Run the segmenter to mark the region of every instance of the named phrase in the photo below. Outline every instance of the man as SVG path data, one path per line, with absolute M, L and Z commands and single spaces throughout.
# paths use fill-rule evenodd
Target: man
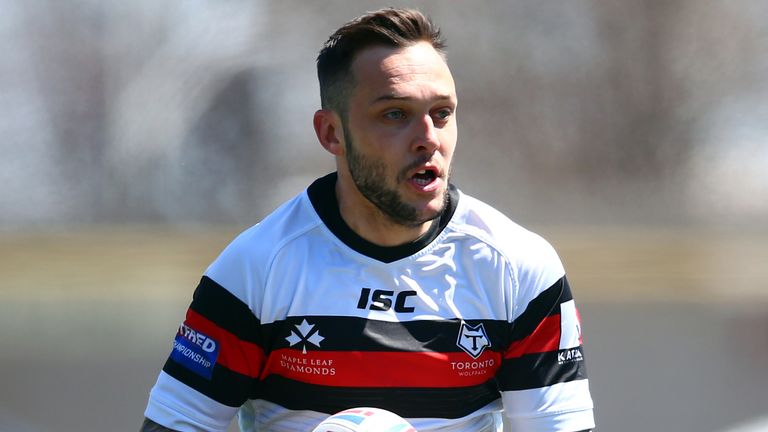
M 420 431 L 583 431 L 593 427 L 592 403 L 585 373 L 578 316 L 560 260 L 547 242 L 449 184 L 449 172 L 457 138 L 455 85 L 445 60 L 439 31 L 418 11 L 387 9 L 365 15 L 343 26 L 327 41 L 317 60 L 323 108 L 314 115 L 314 127 L 321 145 L 336 158 L 337 171 L 318 180 L 231 243 L 206 271 L 174 342 L 174 349 L 150 395 L 143 430 L 225 430 L 237 411 L 243 431 L 308 431 L 329 415 L 350 407 L 369 406 L 390 410 L 408 419 Z

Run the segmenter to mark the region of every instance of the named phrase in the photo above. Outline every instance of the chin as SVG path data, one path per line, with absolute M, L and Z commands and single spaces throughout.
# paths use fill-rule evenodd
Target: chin
M 444 213 L 446 206 L 444 199 L 440 199 L 429 203 L 420 213 L 420 220 L 427 222 L 438 218 Z

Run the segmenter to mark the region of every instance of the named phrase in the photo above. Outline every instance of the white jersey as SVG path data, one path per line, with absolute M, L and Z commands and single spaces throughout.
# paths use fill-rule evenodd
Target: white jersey
M 418 431 L 498 431 L 538 431 L 580 431 L 594 427 L 592 404 L 585 369 L 579 318 L 560 260 L 551 246 L 539 236 L 520 227 L 489 206 L 451 187 L 449 208 L 429 233 L 413 243 L 395 247 L 379 247 L 356 235 L 341 219 L 334 192 L 335 173 L 320 179 L 255 226 L 238 236 L 207 269 L 174 341 L 174 348 L 150 395 L 146 416 L 159 424 L 181 431 L 204 430 L 224 431 L 238 410 L 242 431 L 307 432 L 330 414 L 352 407 L 366 406 L 384 408 L 408 419 Z

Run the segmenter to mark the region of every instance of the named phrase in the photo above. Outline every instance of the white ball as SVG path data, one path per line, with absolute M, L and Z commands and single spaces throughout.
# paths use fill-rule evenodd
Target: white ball
M 313 429 L 312 432 L 417 432 L 415 428 L 408 422 L 404 419 L 396 414 L 389 411 L 377 408 L 362 407 L 345 410 L 330 416 Z

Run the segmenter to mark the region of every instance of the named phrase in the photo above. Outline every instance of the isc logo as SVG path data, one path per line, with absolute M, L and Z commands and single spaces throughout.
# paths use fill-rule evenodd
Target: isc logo
M 394 291 L 388 290 L 371 290 L 371 288 L 362 288 L 360 296 L 357 305 L 357 309 L 366 309 L 380 311 L 387 311 L 391 309 L 399 313 L 409 313 L 414 312 L 415 308 L 411 306 L 407 306 L 406 302 L 409 297 L 418 295 L 416 291 L 401 291 L 395 296 Z M 393 297 L 394 299 L 394 309 L 393 306 Z

